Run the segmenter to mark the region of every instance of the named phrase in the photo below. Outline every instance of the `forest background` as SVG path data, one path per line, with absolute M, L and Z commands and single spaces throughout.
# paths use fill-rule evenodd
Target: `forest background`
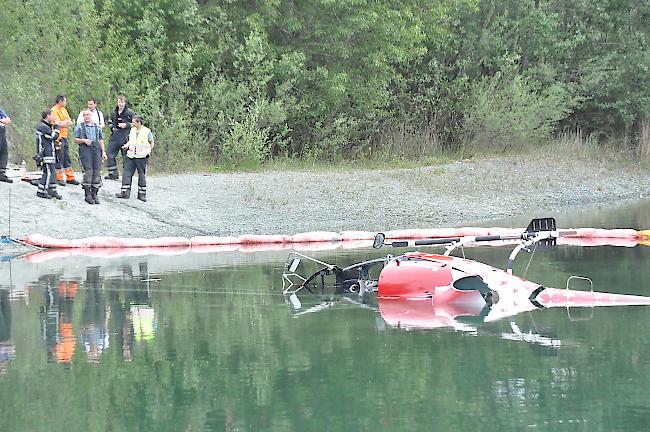
M 10 132 L 12 160 L 30 159 L 33 152 L 33 130 L 42 110 L 52 106 L 57 93 L 66 94 L 70 113 L 74 117 L 93 95 L 106 115 L 114 107 L 116 94 L 126 94 L 131 106 L 156 133 L 156 168 L 171 171 L 213 167 L 256 167 L 280 160 L 321 162 L 386 160 L 429 161 L 451 155 L 469 157 L 477 153 L 543 152 L 546 145 L 563 146 L 564 151 L 600 153 L 604 150 L 648 159 L 650 145 L 648 73 L 650 69 L 650 0 L 267 0 L 61 0 L 0 0 L 0 104 L 15 122 Z

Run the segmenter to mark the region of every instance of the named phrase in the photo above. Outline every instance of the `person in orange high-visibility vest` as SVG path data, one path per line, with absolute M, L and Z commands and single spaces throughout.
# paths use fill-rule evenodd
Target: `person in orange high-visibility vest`
M 55 146 L 56 154 L 56 180 L 59 185 L 64 186 L 68 183 L 78 185 L 79 183 L 75 178 L 69 151 L 68 134 L 68 129 L 73 123 L 66 108 L 67 100 L 65 96 L 61 94 L 55 98 L 55 104 L 51 109 L 54 115 L 55 121 L 59 128 L 59 137 Z

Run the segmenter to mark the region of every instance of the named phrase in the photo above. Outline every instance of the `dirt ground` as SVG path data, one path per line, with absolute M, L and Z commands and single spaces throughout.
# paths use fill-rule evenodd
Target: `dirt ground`
M 650 195 L 650 175 L 640 168 L 616 169 L 598 164 L 571 160 L 555 160 L 542 164 L 537 160 L 501 158 L 473 161 L 462 161 L 422 168 L 381 170 L 334 170 L 327 172 L 281 172 L 210 174 L 151 175 L 148 179 L 148 203 L 137 201 L 135 190 L 129 201 L 115 198 L 121 182 L 106 180 L 99 194 L 101 205 L 89 205 L 84 202 L 83 190 L 78 186 L 59 187 L 63 200 L 46 200 L 36 197 L 36 187 L 17 179 L 13 184 L 0 183 L 0 234 L 18 238 L 30 233 L 39 233 L 58 238 L 81 238 L 92 236 L 142 237 L 215 235 L 222 236 L 249 234 L 291 234 L 308 231 L 381 230 L 462 226 L 481 221 L 560 209 L 567 206 L 614 202 L 618 200 L 643 198 Z M 8 170 L 8 175 L 18 175 L 17 171 Z

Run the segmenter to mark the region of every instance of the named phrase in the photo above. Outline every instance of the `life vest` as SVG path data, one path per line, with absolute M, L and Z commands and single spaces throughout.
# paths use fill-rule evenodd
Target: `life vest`
M 147 127 L 141 125 L 140 129 L 132 127 L 129 135 L 127 157 L 132 158 L 145 158 L 151 153 L 152 147 L 149 139 L 151 132 Z

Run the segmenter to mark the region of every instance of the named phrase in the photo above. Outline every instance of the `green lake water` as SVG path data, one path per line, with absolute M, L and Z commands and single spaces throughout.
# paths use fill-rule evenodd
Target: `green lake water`
M 650 429 L 650 307 L 625 307 L 567 310 L 563 308 L 536 310 L 495 322 L 416 330 L 395 328 L 385 321 L 371 295 L 363 301 L 340 301 L 319 309 L 320 300 L 304 297 L 298 310 L 282 294 L 282 270 L 288 251 L 245 253 L 236 251 L 213 254 L 152 255 L 103 257 L 65 256 L 47 260 L 14 259 L 0 264 L 0 431 L 419 431 L 637 431 Z M 543 285 L 564 288 L 569 275 L 589 276 L 596 290 L 650 296 L 650 246 L 558 246 L 550 251 L 537 251 L 528 266 L 529 253 L 520 254 L 514 272 Z M 592 208 L 555 215 L 560 228 L 584 226 L 650 229 L 650 203 L 639 201 L 612 209 Z M 305 252 L 317 258 L 342 265 L 404 251 L 384 248 Z M 466 248 L 466 256 L 503 268 L 512 246 Z M 524 226 L 528 222 L 523 219 L 485 225 Z

